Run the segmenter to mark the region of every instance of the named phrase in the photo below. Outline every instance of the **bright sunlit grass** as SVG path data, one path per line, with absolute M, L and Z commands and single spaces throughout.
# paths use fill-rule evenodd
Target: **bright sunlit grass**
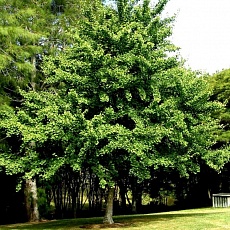
M 178 211 L 160 213 L 140 215 L 118 216 L 114 217 L 115 224 L 109 227 L 101 225 L 102 221 L 102 218 L 86 218 L 66 220 L 49 221 L 49 222 L 34 224 L 20 224 L 1 226 L 0 227 L 1 230 L 10 229 L 39 229 L 50 230 L 54 229 L 59 230 L 73 230 L 96 229 L 100 229 L 107 230 L 112 228 L 112 230 L 136 230 L 140 229 L 147 230 L 151 230 L 155 229 L 160 230 L 204 230 L 208 229 L 217 230 L 221 230 L 230 229 L 230 208 L 207 208 L 203 209 L 197 209 Z

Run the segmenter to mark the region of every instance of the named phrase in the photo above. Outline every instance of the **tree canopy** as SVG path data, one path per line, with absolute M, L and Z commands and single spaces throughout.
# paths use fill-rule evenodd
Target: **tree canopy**
M 167 1 L 159 1 L 153 10 L 149 6 L 150 1 L 144 0 L 142 4 L 134 4 L 130 1 L 121 0 L 116 2 L 118 7 L 114 9 L 105 6 L 97 20 L 88 19 L 83 22 L 78 29 L 72 28 L 70 32 L 72 37 L 72 44 L 57 55 L 46 58 L 43 66 L 44 80 L 48 87 L 44 90 L 39 92 L 33 91 L 27 92 L 21 91 L 23 102 L 22 107 L 14 110 L 6 106 L 0 110 L 0 127 L 9 139 L 16 135 L 19 140 L 19 148 L 15 150 L 14 154 L 10 154 L 10 150 L 1 154 L 0 165 L 6 168 L 7 173 L 24 173 L 24 178 L 30 178 L 36 176 L 47 179 L 52 177 L 62 165 L 68 165 L 76 171 L 83 167 L 88 167 L 99 177 L 101 186 L 113 186 L 115 181 L 122 175 L 126 174 L 131 175 L 141 181 L 150 177 L 150 168 L 156 169 L 160 167 L 174 169 L 182 176 L 198 172 L 201 161 L 217 169 L 222 167 L 229 158 L 225 151 L 214 152 L 211 148 L 216 141 L 213 133 L 218 127 L 218 122 L 210 115 L 222 106 L 221 103 L 210 101 L 211 92 L 205 80 L 189 70 L 185 69 L 174 53 L 177 49 L 168 39 L 172 32 L 171 24 L 174 18 L 161 18 L 160 15 Z M 218 155 L 223 157 L 217 159 Z
M 40 67 L 44 55 L 56 54 L 58 52 L 65 46 L 71 44 L 71 38 L 67 32 L 69 26 L 73 25 L 77 28 L 80 21 L 94 13 L 94 17 L 96 18 L 97 12 L 101 5 L 99 1 L 94 1 L 93 5 L 90 1 L 60 1 L 54 0 L 38 1 L 40 0 L 32 1 L 28 0 L 23 2 L 15 0 L 11 0 L 7 1 L 3 0 L 0 3 L 1 16 L 0 14 L 0 38 L 1 42 L 0 49 L 0 94 L 6 102 L 6 96 L 19 102 L 18 88 L 21 88 L 29 90 L 35 90 L 40 89 L 43 85 L 43 80 Z
M 210 133 L 217 125 L 210 115 L 220 104 L 209 102 L 210 93 L 203 79 L 199 78 L 192 72 L 183 68 L 175 56 L 168 56 L 168 52 L 173 52 L 176 48 L 166 39 L 171 33 L 170 23 L 173 19 L 162 19 L 149 8 L 147 0 L 143 5 L 133 6 L 131 11 L 117 11 L 107 8 L 99 21 L 86 21 L 78 31 L 73 30 L 74 42 L 71 48 L 66 48 L 65 52 L 57 56 L 48 58 L 44 66 L 44 73 L 47 77 L 46 82 L 51 85 L 48 91 L 38 92 L 22 92 L 24 99 L 24 107 L 15 112 L 2 112 L 2 118 L 7 118 L 7 122 L 3 119 L 1 123 L 8 135 L 16 135 L 20 136 L 22 143 L 20 151 L 24 152 L 30 142 L 35 142 L 34 146 L 30 148 L 31 154 L 20 158 L 17 164 L 24 159 L 28 161 L 34 158 L 30 174 L 40 174 L 45 164 L 54 170 L 64 164 L 69 164 L 76 170 L 80 169 L 82 164 L 87 162 L 101 179 L 101 184 L 112 184 L 114 180 L 122 170 L 126 169 L 135 176 L 141 179 L 148 177 L 148 170 L 152 165 L 156 168 L 160 166 L 172 167 L 180 171 L 181 175 L 186 175 L 188 171 L 197 171 L 199 167 L 199 161 L 208 156 L 209 148 L 214 142 Z M 41 153 L 41 148 L 47 145 L 52 149 L 48 152 Z M 52 143 L 60 145 L 59 150 L 52 148 Z M 47 177 L 51 170 L 43 174 Z
M 228 69 L 219 72 L 208 78 L 208 81 L 211 85 L 213 89 L 213 94 L 211 98 L 213 100 L 217 100 L 225 104 L 225 108 L 215 113 L 215 117 L 218 117 L 221 121 L 223 128 L 222 130 L 219 130 L 218 135 L 218 141 L 222 143 L 223 144 L 229 144 L 230 140 L 230 70 Z

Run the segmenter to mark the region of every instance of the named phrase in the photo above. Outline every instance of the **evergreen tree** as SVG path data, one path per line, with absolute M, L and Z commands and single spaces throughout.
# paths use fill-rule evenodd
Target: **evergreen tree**
M 81 21 L 88 16 L 95 14 L 100 7 L 100 2 L 95 0 L 93 4 L 89 1 L 84 1 L 80 0 L 76 1 L 70 1 L 53 0 L 52 3 L 48 0 L 43 1 L 37 0 L 36 1 L 28 0 L 24 1 L 12 0 L 7 1 L 1 0 L 0 5 L 1 14 L 0 17 L 0 39 L 1 43 L 0 48 L 0 93 L 5 96 L 8 96 L 12 99 L 19 100 L 18 95 L 18 87 L 30 90 L 35 90 L 40 89 L 43 85 L 43 79 L 40 70 L 40 65 L 43 58 L 44 54 L 56 54 L 66 46 L 72 44 L 71 36 L 68 32 L 68 27 L 72 26 L 77 27 L 80 22 Z

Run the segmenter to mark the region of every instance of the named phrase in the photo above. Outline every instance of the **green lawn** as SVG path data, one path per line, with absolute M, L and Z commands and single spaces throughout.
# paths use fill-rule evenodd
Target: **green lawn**
M 230 208 L 206 208 L 204 209 L 197 209 L 178 211 L 160 213 L 152 214 L 141 215 L 119 216 L 114 217 L 116 224 L 110 227 L 114 230 L 136 230 L 140 229 L 147 230 L 151 230 L 155 229 L 160 230 L 167 230 L 165 229 L 174 230 L 207 230 L 205 229 L 219 230 L 230 229 Z M 73 230 L 96 229 L 101 229 L 106 230 L 111 229 L 107 226 L 100 225 L 102 221 L 102 218 L 81 218 L 83 219 L 60 220 L 41 223 L 35 224 L 20 224 L 1 226 L 0 227 L 1 230 L 11 229 L 37 229 L 50 230 L 54 229 L 59 230 Z

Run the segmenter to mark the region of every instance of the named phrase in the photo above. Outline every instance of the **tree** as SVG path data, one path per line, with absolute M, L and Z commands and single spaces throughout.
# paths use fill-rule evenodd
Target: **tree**
M 24 1 L 10 0 L 11 1 L 0 0 L 0 7 L 1 12 L 0 19 L 0 38 L 1 42 L 0 49 L 0 93 L 11 98 L 11 104 L 15 106 L 15 103 L 12 103 L 12 98 L 19 102 L 18 87 L 28 90 L 39 90 L 43 85 L 43 79 L 41 75 L 40 68 L 43 56 L 49 54 L 56 54 L 65 46 L 72 43 L 70 34 L 66 32 L 71 25 L 77 27 L 81 20 L 88 16 L 87 13 L 92 16 L 100 8 L 100 2 L 96 1 L 92 4 L 88 1 L 75 1 L 67 0 L 69 1 L 53 0 L 51 4 L 51 0 L 42 1 L 38 0 L 34 1 L 28 0 Z
M 207 79 L 213 89 L 213 94 L 211 99 L 219 101 L 225 104 L 225 108 L 216 113 L 215 112 L 215 116 L 219 118 L 223 127 L 223 129 L 219 130 L 218 135 L 218 139 L 219 143 L 224 144 L 229 144 L 230 140 L 230 70 L 226 69 L 213 75 L 208 78 Z
M 225 107 L 213 113 L 213 117 L 220 119 L 220 121 L 222 128 L 214 132 L 218 135 L 217 142 L 213 147 L 215 149 L 222 149 L 226 146 L 229 146 L 230 140 L 230 82 L 230 69 L 226 69 L 207 77 L 207 80 L 211 87 L 213 91 L 213 94 L 211 98 L 212 101 L 216 100 L 224 104 L 226 106 Z M 229 162 L 228 162 L 223 169 L 220 174 L 218 174 L 217 178 L 216 183 L 218 187 L 216 190 L 219 192 L 219 191 L 224 192 L 228 190 L 229 190 Z
M 167 168 L 174 169 L 182 176 L 198 172 L 200 163 L 204 162 L 217 169 L 223 166 L 227 159 L 216 160 L 216 155 L 223 152 L 213 153 L 210 148 L 215 141 L 212 131 L 218 127 L 216 120 L 211 117 L 211 113 L 221 107 L 220 103 L 208 101 L 211 93 L 202 77 L 198 78 L 195 73 L 184 68 L 175 55 L 169 55 L 177 49 L 167 39 L 171 34 L 171 26 L 172 18 L 161 19 L 160 15 L 167 1 L 163 0 L 159 1 L 153 10 L 149 6 L 149 0 L 144 0 L 143 4 L 133 5 L 131 1 L 118 0 L 116 9 L 105 7 L 102 16 L 96 21 L 90 20 L 83 22 L 79 30 L 72 30 L 73 38 L 73 45 L 57 56 L 46 58 L 43 69 L 49 89 L 41 92 L 21 92 L 24 99 L 23 107 L 15 112 L 8 109 L 1 111 L 1 118 L 0 127 L 8 136 L 15 135 L 20 136 L 21 142 L 21 153 L 17 156 L 2 154 L 2 165 L 12 171 L 25 172 L 25 177 L 37 175 L 44 178 L 50 178 L 58 169 L 67 164 L 77 171 L 87 165 L 100 179 L 101 186 L 108 186 L 108 194 L 105 223 L 113 223 L 112 215 L 114 184 L 124 172 L 139 181 L 150 177 L 150 169 Z M 49 144 L 49 152 L 41 153 L 39 149 Z M 28 144 L 32 142 L 35 144 L 28 149 Z M 26 149 L 28 154 L 22 154 Z M 59 148 L 53 148 L 58 144 Z
M 37 80 L 35 75 L 36 69 L 36 55 L 42 52 L 43 48 L 39 43 L 40 38 L 47 36 L 47 29 L 44 29 L 50 19 L 48 14 L 49 10 L 49 4 L 47 0 L 42 3 L 39 1 L 24 1 L 22 2 L 13 0 L 9 1 L 4 1 L 4 0 L 0 2 L 1 13 L 0 30 L 1 43 L 0 52 L 0 60 L 1 64 L 0 68 L 1 80 L 1 88 L 8 94 L 15 97 L 17 87 L 23 87 L 27 86 L 31 89 L 35 90 L 35 84 Z

